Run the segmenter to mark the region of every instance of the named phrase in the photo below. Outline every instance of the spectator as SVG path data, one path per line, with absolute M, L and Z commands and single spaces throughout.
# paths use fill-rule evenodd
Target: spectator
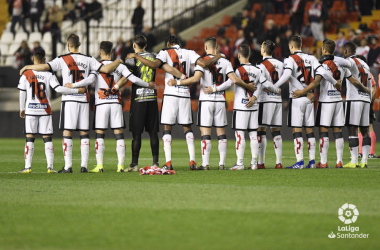
M 88 10 L 90 17 L 98 21 L 100 21 L 101 18 L 103 18 L 102 10 L 98 11 L 100 12 L 95 12 L 98 10 L 102 8 L 102 4 L 97 1 L 98 0 L 93 0 L 93 1 L 90 5 L 89 3 Z
M 61 30 L 60 30 L 63 19 L 63 14 L 61 10 L 59 9 L 58 5 L 55 5 L 53 10 L 53 14 L 51 15 L 49 15 L 50 31 L 53 37 L 56 36 L 58 42 L 59 41 L 61 44 Z
M 33 46 L 32 55 L 34 55 L 34 52 L 37 50 L 43 50 L 43 48 L 41 46 L 39 41 L 35 41 L 34 43 L 33 41 Z
M 235 62 L 235 66 L 236 68 L 239 64 L 238 55 L 238 50 L 239 46 L 245 42 L 244 30 L 243 32 L 243 30 L 239 30 L 238 33 L 238 38 L 235 43 L 234 46 L 234 54 Z
M 277 38 L 276 36 L 275 45 L 275 49 L 273 53 L 273 58 L 278 59 L 276 60 L 281 60 L 281 62 L 283 58 L 282 54 L 281 45 L 281 40 L 279 36 Z
M 228 42 L 227 38 L 223 38 L 225 37 L 221 38 L 220 45 L 221 45 L 220 48 L 220 52 L 225 55 L 225 57 L 229 60 L 231 60 L 232 55 L 232 51 L 228 43 Z
M 372 14 L 371 9 L 371 0 L 359 0 L 359 2 L 358 0 L 359 10 L 362 16 L 366 15 L 370 15 Z
M 25 40 L 21 42 L 21 45 L 14 54 L 15 54 L 16 58 L 16 60 L 17 68 L 21 69 L 23 67 L 27 65 L 33 64 L 32 59 L 31 60 L 32 55 L 30 50 L 26 41 Z
M 15 26 L 18 22 L 21 25 L 25 33 L 29 34 L 25 26 L 25 17 L 27 14 L 28 9 L 29 11 L 27 0 L 10 0 L 9 3 L 8 9 L 9 15 L 11 18 L 11 31 L 15 36 Z
M 277 36 L 278 36 L 278 32 L 276 27 L 275 26 L 275 22 L 271 19 L 269 19 L 266 24 L 265 40 L 275 41 Z
M 346 10 L 348 13 L 355 11 L 355 0 L 345 0 Z
M 377 60 L 380 55 L 380 47 L 378 43 L 379 41 L 378 37 L 374 36 L 370 39 L 371 42 L 369 46 L 370 48 L 367 59 L 368 57 L 367 63 L 371 70 L 371 73 L 374 75 L 378 75 L 378 72 L 377 67 L 379 66 Z
M 369 51 L 370 49 L 368 45 L 367 46 L 367 41 L 366 39 L 362 39 L 360 42 L 360 46 L 358 48 L 357 46 L 356 53 L 358 55 L 362 55 L 367 61 Z
M 357 39 L 357 37 L 356 33 L 354 29 L 350 29 L 348 32 L 348 36 L 347 40 L 353 42 L 354 42 L 355 39 Z
M 181 38 L 179 34 L 178 34 L 173 26 L 171 28 L 170 26 L 169 33 L 170 35 L 174 35 L 178 37 L 180 41 L 181 44 L 180 45 L 181 47 L 185 47 L 186 43 L 186 41 Z
M 248 8 L 244 8 L 246 9 L 243 9 L 241 21 L 240 25 L 236 28 L 245 30 L 247 26 L 248 26 L 251 21 L 251 19 L 249 15 L 250 10 Z
M 269 1 L 265 1 L 263 2 L 262 3 L 262 11 L 265 13 L 270 13 L 274 12 L 272 10 L 272 3 Z
M 80 0 L 76 5 L 77 16 L 82 17 L 86 16 L 88 12 L 89 5 L 84 1 L 86 0 Z
M 245 30 L 246 38 L 249 37 L 250 40 L 252 40 L 256 39 L 257 40 L 252 42 L 256 43 L 260 43 L 264 40 L 265 36 L 263 21 L 263 19 L 262 15 L 260 11 L 254 11 L 256 12 L 252 12 L 251 18 L 249 23 Z M 247 34 L 249 31 L 249 36 L 247 36 Z
M 320 47 L 316 47 L 316 48 L 314 52 L 314 57 L 316 57 L 319 61 L 321 59 L 322 55 L 322 48 Z
M 134 11 L 134 13 L 132 17 L 132 22 L 131 20 L 132 25 L 134 28 L 134 34 L 135 36 L 142 33 L 143 25 L 143 17 L 145 13 L 145 11 L 141 6 L 141 1 L 138 1 L 137 6 L 137 7 Z
M 323 26 L 323 22 L 328 19 L 328 14 L 327 10 L 323 4 L 320 0 L 314 0 L 314 2 L 310 7 L 309 12 L 308 10 L 309 16 L 309 20 L 312 33 L 315 41 L 323 41 L 324 39 Z
M 31 31 L 34 32 L 34 24 L 38 25 L 37 26 L 38 32 L 41 32 L 40 23 L 40 19 L 43 12 L 45 8 L 44 1 L 42 0 L 30 0 L 30 11 L 29 11 L 31 23 Z
M 75 4 L 73 0 L 68 0 L 63 6 L 64 20 L 69 19 L 71 19 L 73 22 L 76 18 L 75 11 Z
M 291 22 L 292 30 L 293 34 L 301 34 L 302 24 L 303 24 L 305 8 L 305 4 L 306 0 L 292 0 L 292 7 L 291 12 L 292 18 Z
M 288 47 L 290 37 L 293 35 L 292 31 L 293 30 L 289 29 L 285 32 L 285 36 L 281 37 L 281 41 L 280 43 L 281 49 L 281 53 L 283 58 L 289 57 L 290 53 L 289 46 Z
M 280 13 L 285 14 L 285 7 L 284 2 L 286 1 L 282 0 L 273 0 L 274 4 L 275 10 L 276 13 Z
M 340 50 L 338 49 L 344 46 L 344 45 L 347 41 L 345 37 L 345 33 L 343 31 L 339 31 L 337 36 L 336 45 L 336 50 Z
M 143 31 L 143 35 L 145 36 L 147 40 L 147 44 L 146 51 L 152 51 L 154 46 L 156 45 L 156 40 L 153 34 L 152 34 L 149 26 L 145 26 Z
M 125 45 L 121 37 L 119 37 L 117 41 L 116 47 L 113 54 L 113 60 L 120 59 L 125 60 L 126 55 L 125 52 Z
M 49 17 L 53 15 L 53 11 L 54 12 L 52 7 L 49 7 L 46 14 L 43 27 L 42 32 L 43 35 L 46 32 L 50 31 L 50 25 L 51 25 L 49 21 Z

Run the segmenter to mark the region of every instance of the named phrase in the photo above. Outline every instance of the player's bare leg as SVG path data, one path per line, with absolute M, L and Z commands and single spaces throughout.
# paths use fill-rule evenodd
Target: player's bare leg
M 350 162 L 342 167 L 346 168 L 355 168 L 359 166 L 358 161 L 358 148 L 359 144 L 358 133 L 358 127 L 352 126 L 347 126 L 348 133 L 349 137 L 349 144 L 351 156 L 351 162 Z
M 317 165 L 316 163 L 316 168 L 328 168 L 327 158 L 329 146 L 329 139 L 328 132 L 328 128 L 324 127 L 320 127 L 319 130 L 319 137 L 320 137 L 319 141 L 320 161 Z
M 296 169 L 300 169 L 304 168 L 303 149 L 303 143 L 302 128 L 293 128 L 293 132 L 294 146 L 295 153 L 297 161 L 295 164 L 286 168 Z
M 63 169 L 58 172 L 60 173 L 72 173 L 72 152 L 73 146 L 72 135 L 72 131 L 66 130 L 64 130 L 63 133 L 63 139 L 62 143 L 65 165 Z
M 336 152 L 337 155 L 336 168 L 342 168 L 343 166 L 343 162 L 342 158 L 343 156 L 344 142 L 342 130 L 340 127 L 333 127 L 333 132 L 335 140 Z
M 218 150 L 220 155 L 219 168 L 221 170 L 225 168 L 225 162 L 227 151 L 227 146 L 228 146 L 226 134 L 225 129 L 224 127 L 220 128 L 216 128 L 216 132 L 218 137 Z
M 194 135 L 190 125 L 188 126 L 183 126 L 183 130 L 186 138 L 187 146 L 188 144 L 189 158 L 190 156 L 189 165 L 191 170 L 195 168 L 196 167 L 195 158 L 195 148 Z
M 53 167 L 54 157 L 54 149 L 52 141 L 52 137 L 49 135 L 44 135 L 42 136 L 45 146 L 45 152 L 47 163 L 47 172 L 50 173 L 57 173 L 57 171 L 53 169 L 55 168 Z
M 79 131 L 80 138 L 81 152 L 81 172 L 88 172 L 87 165 L 88 165 L 88 161 L 90 148 L 90 140 L 88 131 Z
M 34 152 L 34 144 L 35 138 L 33 134 L 27 134 L 26 137 L 25 149 L 24 153 L 25 163 L 25 168 L 18 172 L 19 173 L 30 173 L 32 172 L 31 167 L 32 160 Z
M 308 168 L 315 168 L 315 155 L 316 143 L 315 136 L 313 130 L 313 128 L 305 127 L 305 131 L 308 142 L 309 160 L 309 164 L 305 167 Z
M 282 169 L 282 138 L 280 130 L 280 128 L 271 128 L 271 133 L 273 138 L 274 146 L 276 157 L 276 164 L 275 169 Z M 265 150 L 264 153 L 265 155 Z
M 258 157 L 257 168 L 260 169 L 265 169 L 265 153 L 267 144 L 266 133 L 267 128 L 265 127 L 259 127 L 257 132 L 258 150 Z
M 171 134 L 172 126 L 168 125 L 163 125 L 163 138 L 162 136 L 163 141 L 163 145 L 166 161 L 166 162 L 163 167 L 164 168 L 171 170 L 173 169 L 171 161 L 171 148 L 172 138 Z
M 196 168 L 196 170 L 209 170 L 209 160 L 211 148 L 211 128 L 205 127 L 200 127 L 201 137 L 201 143 L 202 161 L 202 165 Z
M 367 167 L 367 163 L 368 157 L 370 151 L 371 145 L 371 139 L 369 135 L 369 127 L 360 127 L 360 130 L 363 136 L 362 156 L 361 163 L 358 165 L 362 168 Z

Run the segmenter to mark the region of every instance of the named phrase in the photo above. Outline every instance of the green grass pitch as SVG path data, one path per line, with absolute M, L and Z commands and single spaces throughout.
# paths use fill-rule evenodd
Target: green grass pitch
M 106 139 L 105 172 L 97 174 L 79 174 L 80 162 L 79 140 L 74 140 L 73 166 L 74 174 L 46 174 L 46 163 L 42 138 L 37 138 L 31 174 L 14 174 L 24 167 L 23 154 L 25 139 L 0 139 L 1 164 L 0 177 L 0 249 L 287 249 L 380 249 L 380 159 L 369 159 L 369 169 L 326 169 L 280 170 L 274 169 L 275 159 L 272 141 L 268 141 L 266 170 L 217 171 L 218 160 L 217 141 L 213 139 L 210 171 L 189 171 L 187 146 L 185 140 L 174 140 L 172 144 L 173 165 L 178 174 L 171 176 L 141 176 L 137 173 L 116 173 L 115 139 Z M 345 226 L 338 218 L 338 208 L 346 203 L 356 204 L 360 214 L 353 226 L 361 228 L 359 232 L 369 234 L 369 239 L 331 239 L 327 237 L 332 230 L 336 235 L 339 226 Z M 284 141 L 283 164 L 288 166 L 295 163 L 293 141 Z M 149 142 L 144 139 L 140 156 L 140 166 L 146 166 L 152 163 Z M 61 139 L 54 139 L 55 151 L 55 169 L 61 169 L 63 165 Z M 232 167 L 236 160 L 234 145 L 235 141 L 230 138 L 228 148 L 227 167 Z M 329 161 L 330 166 L 335 167 L 335 148 L 333 140 L 330 144 Z M 95 165 L 94 144 L 92 139 L 89 164 L 90 168 Z M 200 140 L 196 140 L 196 161 L 201 164 Z M 127 139 L 126 165 L 131 161 L 130 139 Z M 247 140 L 245 168 L 250 164 L 250 148 Z M 347 142 L 344 154 L 344 163 L 349 162 L 349 152 Z M 160 163 L 164 164 L 164 151 L 160 146 Z M 308 155 L 305 145 L 305 161 Z M 320 156 L 317 149 L 317 161 Z

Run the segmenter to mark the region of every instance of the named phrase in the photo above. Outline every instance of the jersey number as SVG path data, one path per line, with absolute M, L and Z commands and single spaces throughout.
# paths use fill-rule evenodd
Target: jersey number
M 333 78 L 336 80 L 340 80 L 341 74 L 341 73 L 337 68 L 333 73 Z
M 80 75 L 86 72 L 83 70 L 71 70 L 70 73 L 71 76 L 72 74 L 72 83 L 78 82 L 79 81 L 83 79 L 84 79 L 83 75 Z
M 114 76 L 109 74 L 107 74 L 106 77 L 109 78 L 110 78 L 109 84 L 109 88 L 112 88 L 114 84 Z
M 368 79 L 368 75 L 369 74 L 360 72 L 359 74 L 359 78 L 361 78 L 362 82 L 362 84 L 366 87 L 367 87 Z
M 180 64 L 178 62 L 174 62 L 173 65 L 173 67 L 180 71 L 181 73 L 186 74 L 186 63 L 185 61 L 181 63 L 181 67 L 180 69 Z M 183 72 L 182 73 L 181 68 L 183 68 Z
M 222 74 L 219 72 L 223 69 L 222 68 L 218 68 L 218 69 L 215 67 L 210 67 L 209 69 L 213 76 L 213 82 L 216 84 L 222 84 L 223 82 L 223 74 Z
M 301 73 L 297 78 L 297 80 L 301 83 L 305 83 L 303 84 L 307 83 L 305 81 L 306 77 L 305 79 L 305 75 L 304 68 L 301 66 L 300 65 L 297 69 L 297 71 L 301 72 Z M 309 85 L 311 81 L 311 66 L 305 66 L 305 67 L 308 71 L 309 73 L 307 77 L 308 81 L 307 81 Z M 303 78 L 304 80 L 300 80 Z
M 143 66 L 141 69 L 142 76 L 141 78 L 143 81 L 148 82 L 148 83 L 152 81 L 153 71 L 152 69 L 147 66 Z
M 274 85 L 279 79 L 278 74 L 278 72 L 277 71 L 273 71 L 271 75 L 271 77 Z
M 45 94 L 46 88 L 46 87 L 45 83 L 41 82 L 31 82 L 30 84 L 32 88 L 32 99 L 35 99 L 36 91 L 36 87 L 37 89 L 37 98 L 40 100 L 44 100 L 46 97 L 46 92 Z

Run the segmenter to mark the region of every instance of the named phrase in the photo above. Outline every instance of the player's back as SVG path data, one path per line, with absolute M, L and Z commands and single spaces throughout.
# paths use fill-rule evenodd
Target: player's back
M 188 76 L 190 75 L 190 70 L 191 64 L 196 64 L 196 62 L 200 57 L 195 51 L 182 48 L 178 45 L 174 46 L 160 51 L 156 58 L 162 62 L 167 64 L 177 69 L 182 73 Z M 170 79 L 175 79 L 175 77 L 169 73 L 165 72 L 165 86 L 164 95 L 171 95 L 185 97 L 190 97 L 189 86 L 170 86 L 167 84 Z
M 18 87 L 21 90 L 26 91 L 27 95 L 26 104 L 25 114 L 30 115 L 51 115 L 51 107 L 49 98 L 50 94 L 50 84 L 52 88 L 59 86 L 59 84 L 55 76 L 51 72 L 45 71 L 41 71 L 27 70 L 22 73 Z
M 364 87 L 366 87 L 370 89 L 370 94 L 368 94 L 356 88 L 352 83 L 347 80 L 346 79 L 347 91 L 346 96 L 346 100 L 353 100 L 360 101 L 371 102 L 371 91 L 372 93 L 371 82 L 370 71 L 369 67 L 365 62 L 360 59 L 354 56 L 351 57 L 346 59 L 350 62 L 351 66 L 349 69 L 353 77 L 357 79 Z
M 78 53 L 71 53 L 64 55 L 60 56 L 48 63 L 53 71 L 61 71 L 62 73 L 63 83 L 75 83 L 80 81 L 87 77 L 91 71 L 98 71 L 102 65 L 94 58 L 90 56 L 85 55 Z M 64 101 L 89 102 L 89 97 L 87 90 L 85 94 L 66 94 L 62 95 L 62 101 Z
M 252 107 L 248 108 L 246 107 L 246 103 L 249 101 L 245 99 L 251 97 L 254 93 L 250 91 L 235 84 L 234 89 L 234 110 L 257 110 L 258 105 L 256 101 Z M 259 81 L 260 77 L 262 73 L 260 69 L 250 64 L 240 64 L 242 65 L 238 68 L 237 68 L 235 72 L 237 76 L 241 78 L 245 83 L 255 82 L 257 84 Z
M 274 84 L 278 81 L 281 76 L 282 76 L 284 67 L 284 63 L 278 60 L 271 57 L 269 57 L 264 59 L 262 63 L 258 65 L 258 69 L 259 67 L 263 74 L 263 75 L 266 79 Z M 261 91 L 260 96 L 259 94 L 258 102 L 282 102 L 281 95 L 280 95 L 270 92 Z
M 206 86 L 211 87 L 218 86 L 225 82 L 228 78 L 228 74 L 233 72 L 233 68 L 229 60 L 224 58 L 220 58 L 216 63 L 212 65 L 207 68 L 203 68 L 199 66 L 196 66 L 195 71 L 199 70 L 203 72 L 203 75 L 200 81 L 200 92 L 199 101 L 225 101 L 225 91 L 220 91 L 209 94 L 204 94 L 203 90 Z M 202 58 L 207 61 L 210 58 L 214 57 L 214 55 L 208 55 Z
M 342 101 L 341 92 L 335 88 L 333 84 L 326 79 L 322 78 L 320 85 L 320 89 L 319 102 L 331 102 Z M 347 71 L 342 67 L 334 61 L 334 56 L 332 55 L 326 55 L 321 58 L 320 62 L 323 68 L 332 75 L 332 77 L 336 80 L 343 80 L 346 76 L 347 78 Z

